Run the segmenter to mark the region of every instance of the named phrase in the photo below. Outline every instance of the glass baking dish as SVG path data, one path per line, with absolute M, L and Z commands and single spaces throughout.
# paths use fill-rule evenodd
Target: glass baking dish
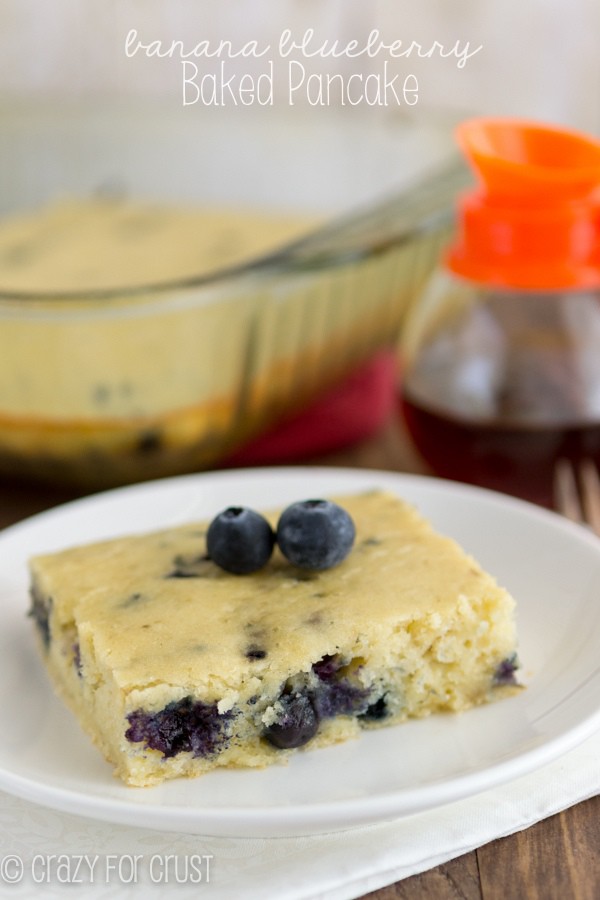
M 81 196 L 108 189 L 160 201 L 219 204 L 316 212 L 321 222 L 298 240 L 237 265 L 195 277 L 102 290 L 0 294 L 0 473 L 95 488 L 209 468 L 292 410 L 299 409 L 383 347 L 394 346 L 410 296 L 433 267 L 449 229 L 452 197 L 467 176 L 452 156 L 446 130 L 426 139 L 413 128 L 413 156 L 402 164 L 404 178 L 377 175 L 382 156 L 406 144 L 406 126 L 385 143 L 361 144 L 357 159 L 340 163 L 340 149 L 353 143 L 340 122 L 328 136 L 306 125 L 303 134 L 315 157 L 302 164 L 287 153 L 298 137 L 288 123 L 261 123 L 246 116 L 185 125 L 163 113 L 132 116 L 128 110 L 49 112 L 4 109 L 0 149 L 5 162 L 0 213 L 34 208 L 59 192 Z M 221 151 L 249 132 L 261 158 L 233 184 L 231 173 L 241 158 Z M 201 130 L 202 152 L 190 157 L 190 144 Z M 378 148 L 369 163 L 370 179 L 362 171 L 369 146 Z

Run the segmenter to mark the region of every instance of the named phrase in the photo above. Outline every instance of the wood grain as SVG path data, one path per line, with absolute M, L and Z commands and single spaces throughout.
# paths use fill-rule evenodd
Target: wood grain
M 477 851 L 482 890 L 484 900 L 567 900 L 597 900 L 600 895 L 600 797 L 594 797 L 533 827 L 504 839 L 492 842 Z
M 481 848 L 438 867 L 367 895 L 368 900 L 597 900 L 600 896 L 600 797 L 594 797 L 517 834 L 491 842 Z
M 462 856 L 425 873 L 416 875 L 390 886 L 366 895 L 371 900 L 482 900 L 481 887 L 476 854 L 473 852 Z

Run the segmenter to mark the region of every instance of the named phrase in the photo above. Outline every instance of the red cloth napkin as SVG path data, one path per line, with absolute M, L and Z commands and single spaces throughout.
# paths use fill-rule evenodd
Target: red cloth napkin
M 293 462 L 308 457 L 333 451 L 365 439 L 378 430 L 392 413 L 395 401 L 396 360 L 393 352 L 385 351 L 380 353 L 354 372 L 341 383 L 326 392 L 306 410 L 283 421 L 233 454 L 223 464 L 227 466 L 250 466 Z

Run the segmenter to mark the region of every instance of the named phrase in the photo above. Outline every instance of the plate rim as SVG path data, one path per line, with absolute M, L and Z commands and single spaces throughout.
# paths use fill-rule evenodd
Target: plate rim
M 600 704 L 574 725 L 534 747 L 484 768 L 413 788 L 403 788 L 372 796 L 281 807 L 187 807 L 176 804 L 167 806 L 152 802 L 139 805 L 134 801 L 91 794 L 81 790 L 50 785 L 36 779 L 13 773 L 0 760 L 0 788 L 23 799 L 64 812 L 103 821 L 154 829 L 186 831 L 206 835 L 239 836 L 281 836 L 285 834 L 315 834 L 325 831 L 336 831 L 393 818 L 399 818 L 442 806 L 476 795 L 541 768 L 580 744 L 600 727 Z M 319 478 L 348 479 L 364 490 L 369 482 L 396 485 L 400 496 L 402 483 L 414 489 L 481 498 L 528 515 L 573 536 L 575 540 L 589 544 L 600 557 L 598 538 L 556 513 L 523 500 L 488 489 L 427 475 L 368 468 L 314 466 L 282 466 L 219 470 L 183 475 L 125 486 L 74 499 L 19 521 L 0 531 L 0 552 L 12 537 L 19 539 L 33 527 L 44 526 L 65 513 L 115 500 L 135 503 L 136 496 L 158 491 L 167 494 L 174 488 L 204 481 L 212 482 L 262 479 L 283 481 L 308 475 Z

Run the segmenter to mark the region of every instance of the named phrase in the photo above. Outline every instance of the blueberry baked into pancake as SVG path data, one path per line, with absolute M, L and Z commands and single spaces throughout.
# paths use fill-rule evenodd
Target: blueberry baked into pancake
M 321 747 L 358 736 L 362 731 L 441 711 L 460 711 L 516 691 L 516 636 L 513 598 L 452 540 L 437 534 L 413 507 L 389 493 L 374 491 L 356 495 L 298 502 L 281 512 L 264 515 L 241 507 L 229 507 L 209 523 L 194 524 L 77 547 L 32 559 L 32 613 L 46 665 L 57 689 L 120 776 L 129 785 L 151 785 L 176 776 L 198 776 L 218 766 L 263 766 L 284 760 L 300 747 Z

